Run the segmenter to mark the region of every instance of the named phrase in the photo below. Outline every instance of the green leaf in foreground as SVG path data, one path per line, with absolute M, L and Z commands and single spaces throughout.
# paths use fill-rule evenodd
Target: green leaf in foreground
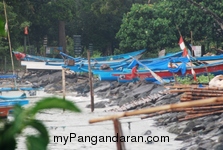
M 65 100 L 61 98 L 53 97 L 47 97 L 49 98 L 44 98 L 44 99 L 36 103 L 34 107 L 29 110 L 29 114 L 31 115 L 35 115 L 38 111 L 45 109 L 49 109 L 54 108 L 64 109 L 76 112 L 81 112 L 81 110 L 77 107 L 70 101 Z
M 49 142 L 49 136 L 47 131 L 46 128 L 43 123 L 37 120 L 31 120 L 28 124 L 27 122 L 27 126 L 30 126 L 36 129 L 37 131 L 38 129 L 39 134 L 35 135 L 31 135 L 27 136 L 27 141 L 26 143 L 28 150 L 34 150 L 34 149 L 38 150 L 42 149 L 40 150 L 45 150 L 47 146 L 47 145 Z
M 33 135 L 28 135 L 26 139 L 26 143 L 28 150 L 46 150 L 49 142 L 49 135 L 47 130 L 42 121 L 38 120 L 35 119 L 35 114 L 44 109 L 49 109 L 53 108 L 58 109 L 64 109 L 69 110 L 75 112 L 80 112 L 80 110 L 73 102 L 59 98 L 55 97 L 48 97 L 50 98 L 46 98 L 42 99 L 31 107 L 25 108 L 24 108 L 20 106 L 15 106 L 14 109 L 13 113 L 14 120 L 12 121 L 8 121 L 4 122 L 4 124 L 2 128 L 0 128 L 0 149 L 15 150 L 17 142 L 16 143 L 17 138 L 16 138 L 25 128 L 30 127 L 39 132 Z

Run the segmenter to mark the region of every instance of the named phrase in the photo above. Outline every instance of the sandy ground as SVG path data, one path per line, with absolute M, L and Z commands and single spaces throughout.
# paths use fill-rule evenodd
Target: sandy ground
M 115 135 L 114 130 L 113 121 L 107 121 L 93 124 L 89 124 L 89 120 L 95 118 L 115 114 L 118 112 L 105 112 L 104 109 L 96 109 L 92 114 L 91 109 L 84 107 L 91 102 L 89 97 L 76 97 L 75 94 L 70 96 L 66 96 L 67 99 L 77 104 L 77 105 L 82 111 L 82 113 L 72 113 L 68 111 L 63 112 L 63 110 L 53 109 L 44 111 L 38 114 L 37 117 L 38 119 L 43 121 L 47 128 L 49 132 L 50 136 L 50 143 L 48 146 L 48 150 L 92 150 L 90 149 L 98 150 L 116 150 L 116 143 L 108 141 L 109 142 L 101 142 L 94 140 L 107 136 L 111 136 L 111 137 Z M 161 140 L 161 136 L 169 136 L 169 142 L 165 141 L 166 142 L 154 142 L 150 144 L 145 144 L 145 142 L 133 142 L 129 141 L 125 143 L 126 150 L 137 150 L 135 149 L 146 150 L 150 149 L 153 150 L 177 150 L 183 147 L 182 143 L 178 141 L 173 141 L 176 135 L 168 133 L 164 128 L 154 126 L 154 120 L 150 119 L 141 120 L 139 115 L 131 117 L 120 119 L 122 126 L 124 137 L 127 138 L 127 136 L 143 136 L 145 140 L 148 135 L 143 135 L 146 131 L 150 130 L 151 132 L 150 136 L 154 137 L 155 136 L 159 137 Z M 22 150 L 26 149 L 25 144 L 25 135 L 30 134 L 34 134 L 36 130 L 30 129 L 26 129 L 18 139 L 18 146 L 17 150 Z M 26 108 L 38 101 L 41 98 L 30 98 L 30 103 Z M 57 142 L 55 136 L 63 136 L 68 139 L 67 141 L 60 139 Z M 81 142 L 77 140 L 88 136 L 85 142 Z M 95 102 L 101 101 L 101 99 L 95 97 Z M 76 136 L 77 137 L 69 139 L 69 136 Z

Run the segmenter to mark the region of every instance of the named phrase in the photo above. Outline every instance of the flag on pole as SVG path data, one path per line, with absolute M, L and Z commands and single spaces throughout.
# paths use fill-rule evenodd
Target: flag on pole
M 8 25 L 9 24 L 5 23 L 5 32 L 9 31 L 8 30 Z
M 197 81 L 196 74 L 192 66 L 192 62 L 191 64 L 191 72 L 193 76 L 194 81 Z
M 188 54 L 188 52 L 183 40 L 183 37 L 181 36 L 178 44 L 180 45 L 181 50 L 183 50 L 183 55 L 181 56 L 186 57 Z
M 191 72 L 191 73 L 193 76 L 194 81 L 196 81 L 197 83 L 196 73 L 193 68 L 193 65 L 189 55 L 187 53 L 187 57 L 190 62 Z

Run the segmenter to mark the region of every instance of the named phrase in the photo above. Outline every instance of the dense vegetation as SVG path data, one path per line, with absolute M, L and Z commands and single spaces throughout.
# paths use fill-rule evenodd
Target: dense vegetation
M 73 35 L 81 35 L 82 39 L 82 46 L 84 50 L 88 49 L 89 44 L 93 43 L 94 50 L 98 51 L 104 55 L 137 50 L 145 48 L 150 52 L 156 52 L 163 48 L 170 50 L 172 49 L 179 50 L 178 41 L 181 33 L 187 43 L 191 43 L 195 45 L 204 45 L 208 48 L 213 47 L 220 47 L 223 36 L 221 26 L 223 14 L 221 10 L 223 3 L 218 1 L 204 0 L 185 0 L 181 1 L 177 0 L 101 0 L 48 0 L 28 0 L 24 1 L 12 0 L 6 0 L 7 8 L 9 31 L 11 36 L 12 46 L 13 50 L 24 51 L 24 27 L 28 25 L 29 33 L 26 37 L 28 49 L 40 54 L 44 54 L 43 41 L 44 37 L 47 37 L 47 46 L 62 46 L 67 53 L 74 55 L 74 48 Z M 3 37 L 0 42 L 0 52 L 1 56 L 9 55 L 9 50 L 7 40 Z M 1 15 L 4 19 L 3 3 L 0 1 Z

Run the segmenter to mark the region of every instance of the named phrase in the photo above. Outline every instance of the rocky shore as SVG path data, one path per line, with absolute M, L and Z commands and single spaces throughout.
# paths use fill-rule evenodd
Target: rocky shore
M 181 102 L 180 101 L 181 94 L 170 94 L 164 86 L 146 82 L 144 81 L 138 84 L 130 83 L 106 82 L 102 82 L 97 80 L 97 78 L 94 78 L 93 89 L 94 87 L 94 95 L 98 97 L 109 99 L 109 101 L 103 101 L 95 104 L 95 108 L 103 108 L 107 107 L 116 106 L 115 108 L 108 110 L 111 111 L 118 112 L 151 107 Z M 223 113 L 218 114 L 199 118 L 186 121 L 179 121 L 177 117 L 185 112 L 172 112 L 159 115 L 153 117 L 156 121 L 156 126 L 163 126 L 170 132 L 178 135 L 175 140 L 182 141 L 182 150 L 223 150 Z M 18 84 L 30 84 L 35 87 L 44 87 L 46 93 L 58 93 L 62 91 L 62 73 L 59 71 L 30 71 L 25 73 L 23 72 L 19 73 Z M 66 92 L 77 92 L 77 96 L 87 96 L 90 90 L 89 83 L 88 74 L 77 74 L 67 71 L 66 74 Z M 85 107 L 91 107 L 89 105 Z

